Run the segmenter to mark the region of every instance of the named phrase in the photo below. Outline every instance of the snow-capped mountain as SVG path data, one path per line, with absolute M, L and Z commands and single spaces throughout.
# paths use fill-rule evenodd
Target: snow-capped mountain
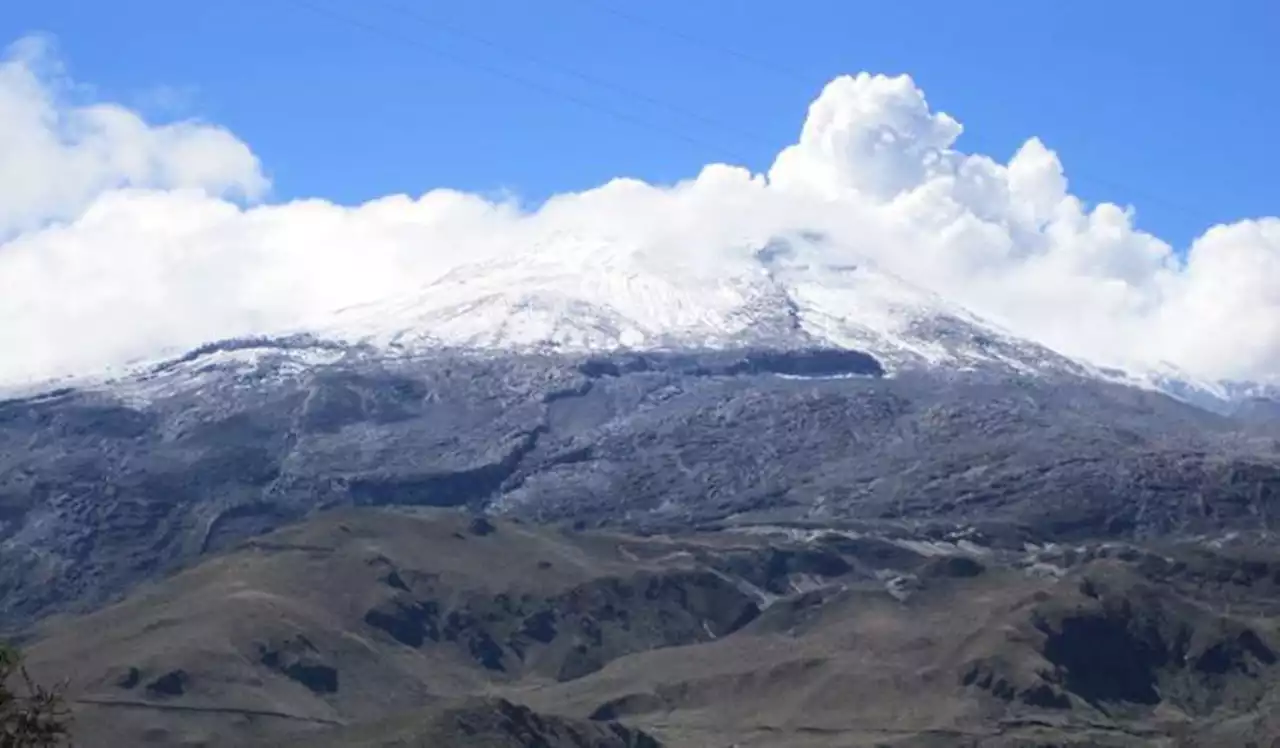
M 1077 362 L 1009 333 L 930 292 L 916 287 L 868 261 L 834 263 L 820 236 L 778 237 L 762 246 L 724 253 L 715 259 L 564 240 L 556 250 L 464 264 L 407 297 L 342 310 L 331 323 L 316 331 L 321 335 L 396 350 L 419 351 L 439 347 L 510 350 L 605 351 L 819 346 L 863 350 L 879 358 L 889 370 L 915 366 L 969 367 L 994 364 L 1022 371 L 1085 371 Z
M 320 323 L 267 336 L 229 339 L 93 375 L 5 388 L 0 397 L 23 397 L 57 388 L 110 386 L 115 392 L 147 400 L 147 391 L 198 388 L 209 376 L 256 372 L 264 355 L 289 362 L 281 371 L 297 373 L 351 357 L 424 356 L 440 351 L 517 352 L 581 355 L 595 352 L 825 348 L 859 351 L 874 356 L 890 375 L 906 370 L 957 371 L 984 369 L 1022 375 L 1070 375 L 1163 393 L 1219 414 L 1232 415 L 1243 409 L 1267 414 L 1280 408 L 1280 387 L 1256 383 L 1207 381 L 1174 368 L 1117 369 L 1070 357 L 1008 330 L 841 247 L 832 246 L 821 234 L 800 232 L 722 251 L 675 251 L 563 234 L 529 251 L 462 262 L 416 291 L 339 311 Z
M 443 347 L 493 351 L 540 350 L 567 352 L 817 346 L 858 350 L 872 354 L 891 372 L 907 368 L 999 368 L 1024 374 L 1068 373 L 1161 392 L 1211 411 L 1229 414 L 1250 400 L 1280 401 L 1280 388 L 1256 383 L 1207 381 L 1171 367 L 1120 370 L 1078 360 L 1016 335 L 937 294 L 914 285 L 864 258 L 851 259 L 820 235 L 802 233 L 719 253 L 666 251 L 560 236 L 553 247 L 537 247 L 524 254 L 464 263 L 419 290 L 401 297 L 343 310 L 329 323 L 313 331 L 322 336 L 400 352 L 420 353 Z
M 437 351 L 589 353 L 693 350 L 835 348 L 872 354 L 890 375 L 903 370 L 964 371 L 982 368 L 1026 375 L 1073 375 L 1164 393 L 1210 411 L 1228 415 L 1255 401 L 1280 402 L 1279 387 L 1245 382 L 1221 382 L 1199 379 L 1170 365 L 1155 369 L 1118 369 L 1076 359 L 1014 333 L 933 292 L 910 283 L 868 259 L 855 256 L 815 233 L 798 233 L 719 252 L 681 252 L 568 235 L 524 252 L 457 263 L 450 271 L 411 293 L 341 310 L 325 321 L 282 336 L 215 341 L 194 351 L 110 372 L 107 377 L 129 390 L 155 378 L 135 375 L 165 367 L 167 387 L 197 384 L 211 368 L 253 371 L 265 348 L 292 361 L 291 368 L 305 368 L 351 356 L 423 356 Z M 7 396 L 19 396 L 51 387 L 28 386 Z M 82 378 L 56 386 L 88 384 Z
M 1033 376 L 1067 374 L 1159 392 L 1226 416 L 1242 410 L 1270 413 L 1280 408 L 1280 387 L 1248 382 L 1221 382 L 1197 378 L 1172 366 L 1119 369 L 1073 358 L 1014 333 L 815 234 L 802 232 L 720 251 L 699 248 L 684 252 L 562 233 L 525 252 L 460 262 L 443 275 L 411 293 L 341 310 L 324 321 L 280 335 L 213 341 L 202 347 L 93 376 L 8 388 L 0 397 L 21 397 L 52 389 L 112 381 L 114 389 L 139 395 L 152 389 L 197 387 L 213 370 L 253 372 L 265 353 L 289 360 L 288 370 L 301 371 L 353 356 L 423 356 L 438 351 L 581 353 L 699 350 L 835 348 L 872 354 L 888 374 L 914 369 L 952 372 L 986 369 Z
M 24 621 L 66 606 L 65 589 L 98 603 L 161 570 L 328 508 L 373 505 L 471 507 L 532 519 L 627 523 L 656 528 L 725 521 L 1013 522 L 1052 541 L 1266 529 L 1280 481 L 1272 412 L 1259 407 L 1251 425 L 1135 388 L 1172 390 L 1173 383 L 1089 366 L 1020 337 L 815 236 L 796 235 L 725 251 L 681 252 L 570 239 L 520 255 L 463 262 L 413 294 L 344 311 L 297 335 L 230 338 L 99 381 L 73 383 L 0 402 L 0 496 L 11 509 L 0 520 L 0 591 L 0 620 Z

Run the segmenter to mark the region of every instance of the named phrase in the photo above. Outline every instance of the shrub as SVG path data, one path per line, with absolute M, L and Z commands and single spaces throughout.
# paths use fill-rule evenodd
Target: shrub
M 70 713 L 63 695 L 63 685 L 47 688 L 35 682 L 23 665 L 21 654 L 13 648 L 0 644 L 0 748 L 50 748 L 69 745 L 69 733 Z

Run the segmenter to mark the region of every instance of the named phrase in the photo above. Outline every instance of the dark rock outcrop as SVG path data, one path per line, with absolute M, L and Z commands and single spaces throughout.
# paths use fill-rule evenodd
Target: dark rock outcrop
M 339 687 L 338 670 L 325 662 L 319 651 L 306 636 L 300 634 L 291 638 L 259 645 L 260 662 L 265 666 L 272 669 L 301 684 L 313 692 L 319 694 L 338 692 Z
M 175 697 L 183 695 L 190 680 L 189 675 L 183 670 L 179 669 L 164 673 L 147 684 L 146 690 L 149 695 L 160 698 L 169 697 Z

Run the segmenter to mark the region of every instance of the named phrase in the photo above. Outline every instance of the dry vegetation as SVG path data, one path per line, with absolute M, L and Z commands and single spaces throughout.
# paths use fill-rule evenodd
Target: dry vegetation
M 1280 639 L 1280 554 L 1185 545 L 1146 549 L 1125 545 L 1020 550 L 910 536 L 903 531 L 759 535 L 728 531 L 644 538 L 483 519 L 452 511 L 347 510 L 264 536 L 87 616 L 47 620 L 29 645 L 31 667 L 39 678 L 67 677 L 79 731 L 101 746 L 220 746 L 300 744 L 334 746 L 689 746 L 824 746 L 1271 745 Z

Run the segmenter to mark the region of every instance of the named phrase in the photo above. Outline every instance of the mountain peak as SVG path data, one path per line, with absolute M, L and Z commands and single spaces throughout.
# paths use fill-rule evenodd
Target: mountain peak
M 594 243 L 570 235 L 503 259 L 464 263 L 414 293 L 391 300 L 342 310 L 321 331 L 328 336 L 402 350 L 460 347 L 496 350 L 548 349 L 577 352 L 761 346 L 784 348 L 816 346 L 862 350 L 881 358 L 888 367 L 995 364 L 1025 370 L 1074 368 L 1069 360 L 1035 344 L 1018 339 L 961 308 L 882 269 L 871 260 L 844 252 L 821 235 L 805 232 L 737 246 L 728 251 Z

